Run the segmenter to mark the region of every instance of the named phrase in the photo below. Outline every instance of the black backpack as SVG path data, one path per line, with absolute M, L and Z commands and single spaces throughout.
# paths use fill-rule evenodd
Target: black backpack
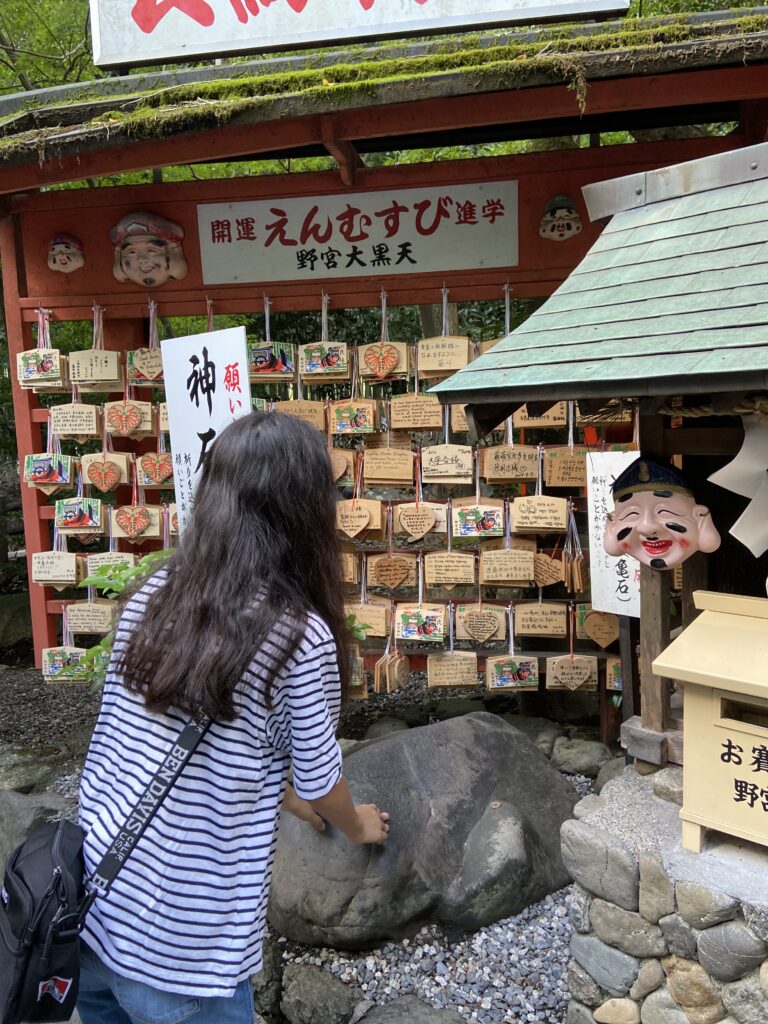
M 66 820 L 45 824 L 31 831 L 23 843 L 14 850 L 6 863 L 3 888 L 0 894 L 0 1024 L 52 1024 L 69 1020 L 74 1011 L 78 992 L 80 933 L 91 905 L 98 895 L 105 896 L 126 860 L 212 722 L 202 713 L 185 725 L 91 876 L 86 879 L 82 850 L 84 835 L 82 828 Z
M 74 1012 L 78 989 L 79 967 L 79 927 L 86 900 L 82 849 L 84 834 L 78 826 L 67 820 L 46 824 L 34 829 L 10 857 L 6 865 L 0 901 L 0 1024 L 16 1024 L 20 1022 L 61 1022 L 69 1020 Z

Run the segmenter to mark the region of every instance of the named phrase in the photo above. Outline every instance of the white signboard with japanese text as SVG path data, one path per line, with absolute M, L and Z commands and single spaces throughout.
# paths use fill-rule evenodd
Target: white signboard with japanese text
M 606 518 L 615 509 L 611 492 L 612 483 L 628 465 L 637 460 L 640 454 L 636 451 L 587 452 L 587 479 L 591 598 L 592 608 L 598 611 L 634 617 L 640 617 L 640 562 L 628 556 L 611 557 L 604 549 L 603 540 Z
M 197 205 L 203 281 L 208 285 L 229 283 L 338 278 L 515 266 L 518 261 L 518 190 L 516 181 L 499 181 L 453 186 L 385 190 L 337 195 Z
M 195 487 L 205 455 L 221 431 L 234 420 L 251 412 L 252 407 L 248 369 L 245 326 L 177 338 L 162 339 L 161 346 L 174 474 L 179 533 L 183 531 L 191 514 Z
M 90 0 L 94 58 L 96 65 L 136 65 L 193 59 L 195 55 L 220 56 L 344 40 L 429 33 L 546 20 L 572 20 L 603 14 L 625 14 L 630 0 L 475 0 L 472 4 L 465 0 Z

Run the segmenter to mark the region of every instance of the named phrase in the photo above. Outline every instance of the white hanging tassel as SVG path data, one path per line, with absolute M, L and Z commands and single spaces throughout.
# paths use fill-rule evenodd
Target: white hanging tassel
M 381 293 L 381 323 L 380 342 L 383 344 L 389 342 L 388 318 L 387 307 L 387 292 L 382 288 Z
M 441 290 L 442 298 L 442 330 L 441 332 L 443 336 L 448 336 L 450 332 L 448 302 L 449 290 L 444 284 Z

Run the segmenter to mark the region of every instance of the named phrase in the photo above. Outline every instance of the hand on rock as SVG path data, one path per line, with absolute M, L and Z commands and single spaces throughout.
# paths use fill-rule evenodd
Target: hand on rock
M 348 838 L 357 845 L 370 844 L 382 845 L 387 841 L 389 832 L 389 813 L 381 811 L 375 804 L 356 805 L 356 810 L 358 822 L 358 831 Z

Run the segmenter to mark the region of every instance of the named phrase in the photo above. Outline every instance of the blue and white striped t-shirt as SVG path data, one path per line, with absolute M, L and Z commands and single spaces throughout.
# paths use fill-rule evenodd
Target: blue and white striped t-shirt
M 307 800 L 325 796 L 341 777 L 341 754 L 334 735 L 341 701 L 335 642 L 328 627 L 319 617 L 311 615 L 304 639 L 273 686 L 273 707 L 267 710 L 263 697 L 266 672 L 278 648 L 269 642 L 256 655 L 234 697 L 239 716 L 231 723 L 213 724 L 120 872 L 107 898 L 98 898 L 88 916 L 83 937 L 100 958 L 118 974 L 168 991 L 199 996 L 230 996 L 239 982 L 261 969 L 261 949 L 279 814 L 290 764 L 296 793 Z M 182 714 L 157 715 L 146 711 L 141 696 L 128 693 L 110 665 L 97 722 L 83 772 L 80 793 L 80 823 L 88 833 L 84 847 L 86 870 L 91 873 L 171 746 L 187 717 Z M 164 581 L 162 572 L 147 583 L 125 607 L 116 635 L 115 652 L 119 653 L 142 616 L 150 593 Z M 205 644 L 205 636 L 185 638 L 185 642 Z

